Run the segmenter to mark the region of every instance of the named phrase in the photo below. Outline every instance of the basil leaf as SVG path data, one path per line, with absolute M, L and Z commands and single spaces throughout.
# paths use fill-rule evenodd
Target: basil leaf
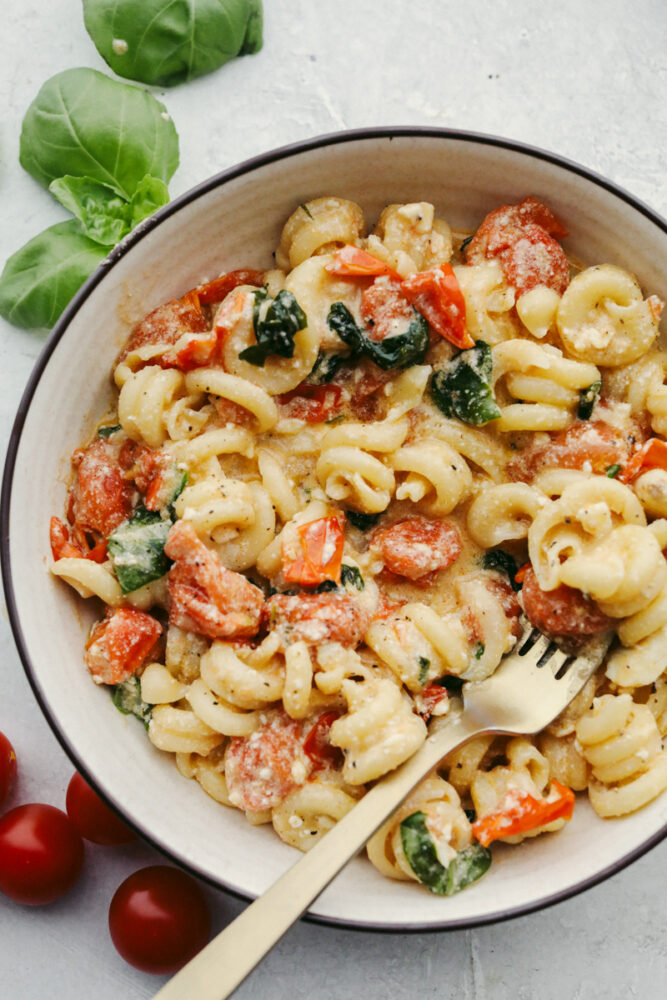
M 199 0 L 195 3 L 170 0 L 83 0 L 85 26 L 101 56 L 117 75 L 150 84 L 171 86 L 212 72 L 236 56 L 258 52 L 262 46 L 263 13 L 261 0 Z
M 418 661 L 420 669 L 418 679 L 419 684 L 423 685 L 427 679 L 428 671 L 430 667 L 430 660 L 423 656 L 419 656 Z
M 106 256 L 107 250 L 83 234 L 78 221 L 70 220 L 50 227 L 32 239 L 9 258 L 0 277 L 0 315 L 16 326 L 27 328 L 48 328 L 53 325 L 78 289 Z
M 463 687 L 464 681 L 461 677 L 453 675 L 447 675 L 437 679 L 433 683 L 445 688 L 449 692 L 455 694 L 460 693 Z
M 450 896 L 460 891 L 481 878 L 489 868 L 491 863 L 491 852 L 477 843 L 457 853 L 448 866 L 443 866 L 438 858 L 434 843 L 426 825 L 426 815 L 421 811 L 417 811 L 402 821 L 400 826 L 402 847 L 409 864 L 419 881 L 437 895 Z
M 354 527 L 361 531 L 366 531 L 376 525 L 381 515 L 380 513 L 367 514 L 351 510 L 346 510 L 346 517 Z
M 150 511 L 140 506 L 131 518 L 117 527 L 108 537 L 107 546 L 114 572 L 120 584 L 123 595 L 129 593 L 165 575 L 171 565 L 171 560 L 165 555 L 164 547 L 172 522 L 161 517 L 159 513 Z
M 474 648 L 473 655 L 475 660 L 479 660 L 483 656 L 485 651 L 485 647 L 483 643 L 477 642 Z
M 162 180 L 148 176 L 143 178 L 129 201 L 117 193 L 114 188 L 88 177 L 74 177 L 67 175 L 52 182 L 49 189 L 59 202 L 80 221 L 87 237 L 105 246 L 114 246 L 140 222 L 151 215 L 160 207 L 169 201 L 168 189 Z
M 456 418 L 473 425 L 482 425 L 500 417 L 501 412 L 493 397 L 490 381 L 492 374 L 492 357 L 490 345 L 481 340 L 476 342 L 475 347 L 462 351 L 453 357 L 447 367 L 435 372 L 431 380 L 430 392 L 434 402 L 445 416 Z
M 606 472 L 606 476 L 613 479 L 617 476 L 620 471 L 622 467 L 620 464 L 614 464 L 607 467 Z
M 515 580 L 515 576 L 518 570 L 518 564 L 512 555 L 500 549 L 486 551 L 482 558 L 482 565 L 484 569 L 497 571 L 506 574 L 509 582 L 512 588 L 515 592 L 521 590 L 522 585 Z
M 407 367 L 422 362 L 429 347 L 429 331 L 428 322 L 416 310 L 406 332 L 380 341 L 373 341 L 358 327 L 348 307 L 343 302 L 333 302 L 327 317 L 328 326 L 352 349 L 353 354 L 363 354 L 379 367 L 384 370 Z
M 294 352 L 294 337 L 297 332 L 307 326 L 307 317 L 292 293 L 284 288 L 272 301 L 264 288 L 254 292 L 253 325 L 257 343 L 240 352 L 239 358 L 262 368 L 268 356 L 273 355 L 292 359 Z
M 330 383 L 333 379 L 343 363 L 347 359 L 342 355 L 335 354 L 321 351 L 318 355 L 314 366 L 306 380 L 309 384 L 318 385 Z
M 132 676 L 112 688 L 112 695 L 113 703 L 118 710 L 124 714 L 132 714 L 142 721 L 147 730 L 152 714 L 152 707 L 142 700 L 140 681 L 136 676 Z
M 69 175 L 54 180 L 48 188 L 57 200 L 80 221 L 86 235 L 99 244 L 110 247 L 114 246 L 130 231 L 129 218 L 129 202 L 118 194 L 112 187 L 87 177 L 73 177 Z
M 365 590 L 365 584 L 361 573 L 358 567 L 343 564 L 341 567 L 341 583 L 343 587 L 349 585 L 360 591 Z
M 321 583 L 315 588 L 315 593 L 324 593 L 333 591 L 338 589 L 337 583 L 333 580 L 326 580 Z
M 364 344 L 364 353 L 379 367 L 384 370 L 403 368 L 422 363 L 429 346 L 429 326 L 427 320 L 414 310 L 414 317 L 410 324 L 406 333 L 386 338 L 378 342 L 366 338 Z
M 577 411 L 577 417 L 581 420 L 588 420 L 591 416 L 595 405 L 599 398 L 602 385 L 601 379 L 593 383 L 589 386 L 581 390 L 579 400 Z
M 118 431 L 122 429 L 120 424 L 116 425 L 109 425 L 100 427 L 97 432 L 97 436 L 102 438 L 106 438 L 110 437 Z
M 331 304 L 327 318 L 328 327 L 352 350 L 353 355 L 363 354 L 364 335 L 357 325 L 349 309 L 344 303 L 338 301 Z
M 37 181 L 47 187 L 56 179 L 66 177 L 85 177 L 109 186 L 128 201 L 147 175 L 167 183 L 179 163 L 177 134 L 165 107 L 150 94 L 139 88 L 113 80 L 102 73 L 85 68 L 67 70 L 52 77 L 43 85 L 24 117 L 20 143 L 20 163 Z

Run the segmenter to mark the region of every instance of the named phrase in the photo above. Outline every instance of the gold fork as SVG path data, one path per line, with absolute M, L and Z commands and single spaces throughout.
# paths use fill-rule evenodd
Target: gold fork
M 445 717 L 434 728 L 420 749 L 405 763 L 378 782 L 326 836 L 288 870 L 278 881 L 234 920 L 158 992 L 153 1000 L 226 1000 L 252 970 L 413 789 L 447 754 L 475 736 L 490 733 L 527 736 L 543 729 L 571 702 L 603 659 L 610 642 L 609 634 L 589 641 L 576 655 L 567 653 L 524 621 L 521 639 L 488 680 L 463 685 L 464 710 L 454 718 Z

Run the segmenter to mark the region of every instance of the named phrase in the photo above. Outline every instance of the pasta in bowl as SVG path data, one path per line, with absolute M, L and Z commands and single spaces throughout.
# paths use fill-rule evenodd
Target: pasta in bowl
M 85 663 L 98 685 L 112 688 L 114 706 L 143 720 L 149 737 L 141 760 L 174 758 L 195 809 L 230 805 L 256 828 L 264 850 L 269 828 L 288 846 L 306 850 L 351 808 L 368 786 L 412 754 L 435 726 L 457 715 L 461 685 L 488 677 L 519 637 L 519 613 L 572 648 L 594 633 L 615 629 L 618 639 L 607 661 L 572 706 L 536 740 L 480 738 L 442 763 L 370 841 L 367 855 L 378 872 L 448 896 L 475 883 L 470 900 L 521 857 L 569 834 L 575 794 L 588 789 L 593 810 L 605 818 L 657 807 L 667 781 L 663 639 L 666 526 L 659 504 L 664 447 L 659 428 L 662 357 L 656 343 L 662 302 L 634 273 L 613 263 L 585 264 L 562 248 L 570 218 L 529 194 L 460 223 L 433 199 L 396 201 L 369 211 L 350 198 L 320 192 L 293 206 L 276 241 L 275 267 L 238 255 L 222 273 L 164 301 L 127 326 L 113 369 L 114 396 L 94 419 L 76 452 L 63 515 L 51 517 L 52 571 L 98 609 L 86 642 Z M 455 897 L 430 920 L 447 923 L 480 913 L 474 901 L 447 917 Z M 135 746 L 143 731 L 117 717 L 118 732 Z

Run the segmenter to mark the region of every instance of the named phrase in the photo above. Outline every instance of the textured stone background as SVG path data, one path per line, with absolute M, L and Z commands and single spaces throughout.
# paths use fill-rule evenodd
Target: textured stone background
M 265 0 L 265 47 L 259 55 L 235 61 L 215 74 L 160 95 L 174 118 L 181 139 L 181 165 L 170 187 L 175 196 L 213 173 L 262 151 L 313 135 L 348 128 L 386 124 L 440 125 L 498 134 L 553 150 L 604 174 L 667 215 L 667 181 L 664 170 L 667 129 L 667 55 L 664 48 L 667 8 L 662 0 L 560 0 L 549 5 L 532 0 L 420 0 Z M 238 992 L 239 1000 L 412 1000 L 417 996 L 468 1000 L 584 1000 L 664 997 L 667 991 L 667 952 L 662 929 L 667 915 L 664 893 L 667 847 L 665 843 L 624 872 L 579 897 L 532 916 L 478 930 L 426 935 L 377 935 L 336 930 L 303 923 L 294 928 Z M 135 868 L 158 860 L 154 851 L 140 845 L 112 852 L 90 846 L 83 879 L 65 900 L 44 910 L 23 908 L 0 898 L 0 994 L 4 999 L 135 1000 L 152 996 L 161 981 L 135 972 L 115 954 L 106 930 L 107 905 L 118 883 Z M 106 69 L 85 32 L 79 0 L 2 0 L 0 75 L 0 262 L 36 233 L 63 217 L 63 210 L 17 164 L 21 117 L 43 81 L 55 72 L 77 65 Z M 4 611 L 0 623 L 0 728 L 14 740 L 22 766 L 21 799 L 62 803 L 72 769 L 41 716 L 22 673 Z M 3 453 L 23 386 L 43 342 L 43 336 L 11 328 L 0 320 L 0 437 Z M 209 890 L 217 930 L 239 911 L 242 903 Z

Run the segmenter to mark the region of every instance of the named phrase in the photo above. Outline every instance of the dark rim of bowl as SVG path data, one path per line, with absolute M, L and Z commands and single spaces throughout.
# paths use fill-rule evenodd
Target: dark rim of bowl
M 53 328 L 33 369 L 20 403 L 9 440 L 3 478 L 0 505 L 0 552 L 3 582 L 10 622 L 15 642 L 29 682 L 42 711 L 62 747 L 76 768 L 106 803 L 148 843 L 169 859 L 217 889 L 221 889 L 243 900 L 252 900 L 252 895 L 216 879 L 180 858 L 168 847 L 156 840 L 151 833 L 125 814 L 121 806 L 99 787 L 54 719 L 39 686 L 27 651 L 14 594 L 9 552 L 9 525 L 11 494 L 16 458 L 24 424 L 33 396 L 50 357 L 74 316 L 114 264 L 165 219 L 208 192 L 260 167 L 327 146 L 370 140 L 402 138 L 429 138 L 481 144 L 515 152 L 547 162 L 580 176 L 609 192 L 632 207 L 667 234 L 667 222 L 657 212 L 622 188 L 587 168 L 556 154 L 529 145 L 495 136 L 460 130 L 410 126 L 357 129 L 327 134 L 284 146 L 249 159 L 217 174 L 183 194 L 158 211 L 125 238 L 98 267 L 72 299 Z M 345 929 L 395 933 L 454 930 L 481 926 L 530 914 L 570 898 L 598 884 L 627 866 L 661 842 L 667 834 L 667 824 L 636 848 L 592 876 L 533 902 L 475 917 L 437 922 L 407 924 L 366 922 L 307 913 L 304 919 Z

